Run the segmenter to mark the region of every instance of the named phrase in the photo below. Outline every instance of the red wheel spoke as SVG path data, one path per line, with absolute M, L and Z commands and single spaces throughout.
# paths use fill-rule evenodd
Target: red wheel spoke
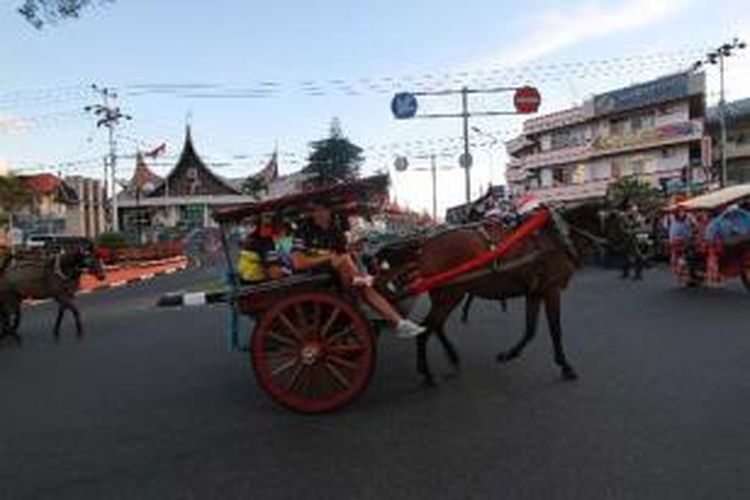
M 359 370 L 359 365 L 356 363 L 346 359 L 339 356 L 329 354 L 326 359 L 331 362 L 350 369 L 355 370 Z
M 348 389 L 351 385 L 350 381 L 335 367 L 328 362 L 326 362 L 325 365 L 330 374 L 333 375 L 334 379 L 340 383 L 344 387 Z
M 304 369 L 305 369 L 306 365 L 299 363 L 296 370 L 293 373 L 287 385 L 286 390 L 291 391 L 294 387 L 299 379 L 300 376 Z
M 280 334 L 280 333 L 273 330 L 269 330 L 266 334 L 267 337 L 287 346 L 294 348 L 297 348 L 297 343 L 292 339 L 286 336 Z
M 277 376 L 285 372 L 293 367 L 298 364 L 300 364 L 296 358 L 296 357 L 276 367 L 272 371 L 272 375 Z
M 278 317 L 284 325 L 296 338 L 300 342 L 304 341 L 304 336 L 297 328 L 287 317 L 284 313 L 280 313 Z
M 327 339 L 326 339 L 330 345 L 331 344 L 336 340 L 344 336 L 352 331 L 352 330 L 351 326 L 347 325 L 346 327 L 331 336 Z
M 341 311 L 339 308 L 335 308 L 330 316 L 321 330 L 320 335 L 321 339 L 325 339 L 331 327 L 335 321 L 338 317 Z
M 328 352 L 332 355 L 340 356 L 350 354 L 362 354 L 365 350 L 364 346 L 358 345 L 335 345 L 328 347 Z

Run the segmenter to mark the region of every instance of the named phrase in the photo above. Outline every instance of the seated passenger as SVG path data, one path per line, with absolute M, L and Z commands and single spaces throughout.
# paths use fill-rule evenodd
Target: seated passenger
M 391 304 L 377 291 L 373 287 L 373 277 L 360 271 L 351 255 L 347 251 L 345 231 L 346 223 L 341 220 L 335 220 L 329 208 L 320 204 L 314 203 L 309 207 L 310 219 L 300 227 L 296 235 L 298 239 L 296 249 L 292 254 L 295 269 L 303 270 L 329 267 L 334 271 L 345 287 L 355 287 L 359 289 L 364 300 L 387 319 L 395 328 L 398 336 L 404 338 L 415 337 L 424 332 L 424 328 L 401 316 Z
M 268 274 L 266 270 L 266 262 L 268 254 L 273 250 L 274 244 L 270 236 L 269 226 L 259 222 L 248 234 L 243 243 L 239 254 L 238 267 L 239 278 L 242 282 L 251 283 L 262 281 L 268 278 Z

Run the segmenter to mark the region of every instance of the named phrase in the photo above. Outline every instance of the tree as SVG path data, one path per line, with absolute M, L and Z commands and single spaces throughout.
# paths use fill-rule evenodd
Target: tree
M 653 214 L 663 206 L 664 200 L 660 191 L 650 183 L 634 176 L 628 176 L 620 179 L 609 186 L 607 193 L 607 197 L 611 204 L 618 207 L 627 202 L 636 204 L 642 212 L 647 215 Z
M 83 10 L 96 4 L 109 3 L 114 2 L 114 0 L 24 0 L 23 4 L 18 8 L 18 12 L 33 26 L 38 29 L 42 29 L 46 25 L 55 23 L 61 20 L 72 18 L 78 18 Z
M 0 225 L 4 225 L 8 223 L 11 215 L 15 212 L 27 205 L 32 201 L 32 195 L 23 180 L 12 173 L 6 176 L 0 176 Z
M 364 161 L 363 150 L 344 136 L 338 119 L 334 118 L 331 124 L 329 138 L 315 141 L 310 144 L 312 151 L 308 159 L 308 164 L 302 171 L 316 174 L 316 178 L 312 182 L 320 187 L 354 179 L 358 177 L 360 167 Z

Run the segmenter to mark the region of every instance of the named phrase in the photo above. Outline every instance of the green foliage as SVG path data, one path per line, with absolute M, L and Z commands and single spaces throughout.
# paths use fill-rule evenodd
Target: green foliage
M 627 203 L 635 203 L 643 214 L 653 214 L 663 206 L 665 202 L 660 190 L 649 183 L 636 177 L 635 176 L 622 178 L 610 185 L 607 193 L 607 197 L 610 203 L 616 207 L 620 207 Z
M 261 192 L 268 194 L 269 190 L 268 185 L 263 178 L 256 176 L 252 176 L 247 178 L 243 184 L 242 189 L 243 194 L 251 196 L 257 200 L 259 200 L 261 196 Z
M 122 248 L 127 246 L 127 241 L 126 237 L 122 234 L 117 232 L 104 232 L 99 235 L 97 242 L 98 246 L 105 248 L 113 249 Z
M 97 4 L 110 3 L 115 0 L 24 0 L 22 5 L 18 8 L 18 12 L 33 26 L 37 29 L 41 29 L 46 25 L 53 24 L 59 21 L 72 18 L 78 18 L 83 10 Z
M 312 151 L 308 159 L 308 164 L 302 171 L 316 174 L 317 176 L 313 183 L 319 186 L 324 186 L 334 184 L 338 182 L 352 180 L 358 177 L 360 167 L 364 161 L 363 150 L 344 136 L 338 119 L 334 119 L 331 124 L 330 133 L 328 138 L 312 142 L 311 145 Z
M 12 174 L 5 176 L 0 176 L 0 226 L 8 223 L 9 215 L 19 210 L 30 203 L 33 198 L 32 194 L 28 189 L 22 179 Z

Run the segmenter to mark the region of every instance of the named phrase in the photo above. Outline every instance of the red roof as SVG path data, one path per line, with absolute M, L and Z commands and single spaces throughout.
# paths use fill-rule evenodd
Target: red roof
M 136 157 L 136 168 L 133 176 L 131 180 L 131 187 L 142 190 L 150 183 L 154 188 L 162 179 L 151 170 L 146 164 L 144 160 L 143 155 L 139 152 Z
M 46 195 L 55 194 L 60 187 L 61 181 L 57 176 L 49 173 L 44 173 L 30 176 L 27 176 L 23 178 L 27 188 L 37 195 Z

